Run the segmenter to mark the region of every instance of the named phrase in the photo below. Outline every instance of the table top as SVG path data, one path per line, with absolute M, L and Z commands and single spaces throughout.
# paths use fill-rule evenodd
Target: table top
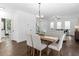
M 44 40 L 52 42 L 57 41 L 58 41 L 58 37 L 46 36 L 40 36 L 41 39 Z

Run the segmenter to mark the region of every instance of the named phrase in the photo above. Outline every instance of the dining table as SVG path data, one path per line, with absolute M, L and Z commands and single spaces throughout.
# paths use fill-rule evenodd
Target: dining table
M 40 36 L 41 40 L 49 41 L 50 42 L 54 42 L 58 41 L 58 37 L 50 36 Z
M 58 37 L 51 36 L 45 35 L 39 35 L 42 43 L 46 44 L 47 46 L 47 56 L 49 54 L 48 49 L 49 51 L 48 46 L 49 45 L 53 43 L 57 43 L 58 41 Z

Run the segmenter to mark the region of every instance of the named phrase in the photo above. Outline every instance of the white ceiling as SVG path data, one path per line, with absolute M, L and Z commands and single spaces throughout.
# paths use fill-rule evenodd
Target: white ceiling
M 45 15 L 43 16 L 46 18 L 59 15 L 60 16 L 67 16 L 78 15 L 79 13 L 79 3 L 41 3 L 41 9 L 40 7 L 41 11 L 41 15 Z M 0 3 L 0 7 L 5 8 L 11 8 L 12 10 L 12 8 L 16 10 L 18 10 L 16 9 L 20 10 L 31 13 L 35 15 L 38 15 L 38 9 L 39 11 L 38 7 L 38 3 Z

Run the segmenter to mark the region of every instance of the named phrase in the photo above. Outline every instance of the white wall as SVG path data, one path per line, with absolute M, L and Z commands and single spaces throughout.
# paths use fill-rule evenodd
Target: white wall
M 14 30 L 13 34 L 13 38 L 11 39 L 18 41 L 16 42 L 20 42 L 26 40 L 26 34 L 30 32 L 31 31 L 33 33 L 35 33 L 36 27 L 35 29 L 36 21 L 34 15 L 30 14 L 26 12 L 20 11 L 16 11 L 15 15 L 14 16 L 13 25 L 14 23 L 13 30 Z

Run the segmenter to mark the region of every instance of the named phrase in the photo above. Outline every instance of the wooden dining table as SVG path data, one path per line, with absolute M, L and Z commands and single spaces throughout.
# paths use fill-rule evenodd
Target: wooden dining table
M 56 42 L 58 39 L 58 37 L 46 36 L 40 36 L 41 40 L 47 40 L 45 41 Z
M 53 43 L 58 41 L 58 37 L 47 36 L 45 35 L 40 35 L 40 38 L 42 42 L 43 43 L 47 45 L 47 55 L 49 55 L 48 46 L 49 45 L 52 43 Z

